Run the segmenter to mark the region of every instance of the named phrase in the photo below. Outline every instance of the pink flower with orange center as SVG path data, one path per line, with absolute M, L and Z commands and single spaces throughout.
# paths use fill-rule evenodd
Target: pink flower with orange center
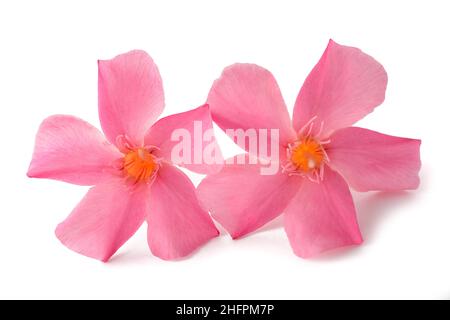
M 138 229 L 146 221 L 148 225 L 148 243 L 153 254 L 163 259 L 177 259 L 188 255 L 219 233 L 207 212 L 199 205 L 193 184 L 185 174 L 173 165 L 178 164 L 199 173 L 215 173 L 220 167 L 216 165 L 209 165 L 202 163 L 174 163 L 171 158 L 171 151 L 176 142 L 170 140 L 173 130 L 182 129 L 193 134 L 195 121 L 199 122 L 204 131 L 211 130 L 212 124 L 208 105 L 187 112 L 172 115 L 155 122 L 164 107 L 164 96 L 161 78 L 157 67 L 149 55 L 142 51 L 132 51 L 109 60 L 98 62 L 99 116 L 106 138 L 95 127 L 76 117 L 63 115 L 52 116 L 43 121 L 37 134 L 34 153 L 28 172 L 29 177 L 54 179 L 81 185 L 94 185 L 65 221 L 56 227 L 56 235 L 63 244 L 76 252 L 106 262 Z M 215 143 L 214 137 L 210 143 Z
M 276 81 L 270 72 L 254 64 L 237 64 L 227 67 L 212 86 L 207 101 L 210 106 L 213 119 L 223 130 L 234 129 L 278 130 L 280 141 L 267 140 L 268 144 L 279 143 L 280 153 L 270 158 L 281 168 L 274 175 L 262 175 L 260 169 L 266 164 L 226 164 L 220 173 L 206 177 L 198 187 L 198 193 L 201 201 L 211 212 L 214 218 L 224 226 L 233 238 L 239 238 L 256 230 L 283 213 L 285 229 L 294 252 L 300 257 L 311 257 L 324 251 L 343 246 L 360 244 L 362 239 L 349 186 L 358 191 L 391 191 L 413 189 L 419 186 L 420 152 L 420 140 L 395 137 L 356 127 L 350 127 L 384 101 L 387 82 L 387 75 L 383 67 L 374 59 L 359 49 L 340 45 L 331 40 L 320 60 L 308 76 L 295 102 L 292 122 Z M 249 153 L 254 152 L 247 145 L 240 143 Z

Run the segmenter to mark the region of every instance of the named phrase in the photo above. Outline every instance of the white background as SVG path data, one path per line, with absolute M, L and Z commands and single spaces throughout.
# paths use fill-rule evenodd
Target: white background
M 320 1 L 236 1 L 120 1 L 104 1 L 2 1 L 0 5 L 0 266 L 0 298 L 306 298 L 450 298 L 450 187 L 449 182 L 450 90 L 449 1 Z M 190 258 L 177 262 L 165 262 L 151 255 L 147 247 L 144 227 L 106 264 L 79 255 L 65 248 L 54 235 L 54 227 L 67 216 L 88 189 L 53 181 L 28 179 L 25 174 L 31 157 L 35 133 L 41 121 L 51 114 L 74 114 L 99 127 L 97 112 L 97 58 L 106 59 L 135 48 L 146 50 L 158 64 L 163 78 L 166 97 L 165 115 L 188 110 L 204 103 L 211 84 L 225 66 L 235 62 L 254 62 L 271 70 L 279 82 L 290 112 L 301 84 L 326 47 L 329 37 L 342 44 L 359 47 L 379 60 L 388 71 L 389 81 L 386 101 L 357 125 L 390 134 L 422 139 L 421 188 L 414 192 L 391 194 L 354 194 L 365 243 L 360 247 L 329 253 L 312 260 L 302 260 L 293 254 L 279 220 L 243 240 L 233 241 L 225 234 L 209 243 Z M 232 143 L 220 135 L 221 144 L 226 155 L 237 152 Z M 202 176 L 191 174 L 197 184 Z

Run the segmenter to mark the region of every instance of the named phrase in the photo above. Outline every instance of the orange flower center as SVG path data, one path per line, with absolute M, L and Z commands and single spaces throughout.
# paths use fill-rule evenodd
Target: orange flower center
M 149 151 L 144 148 L 138 148 L 133 150 L 132 150 L 125 155 L 123 169 L 127 177 L 131 178 L 136 182 L 144 181 L 147 182 L 152 176 L 158 167 L 158 166 L 153 156 Z
M 297 142 L 297 144 L 292 148 L 291 155 L 291 159 L 290 159 L 297 169 L 302 171 L 306 173 L 314 170 L 320 168 L 325 158 L 325 154 L 322 145 L 311 137 L 306 137 Z

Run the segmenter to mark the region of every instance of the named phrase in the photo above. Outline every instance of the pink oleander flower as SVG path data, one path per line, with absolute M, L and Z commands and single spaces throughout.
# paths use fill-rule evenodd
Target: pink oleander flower
M 161 78 L 157 67 L 149 55 L 142 51 L 132 51 L 109 60 L 98 62 L 99 117 L 105 137 L 96 128 L 84 121 L 73 116 L 59 115 L 52 116 L 43 121 L 37 134 L 34 153 L 28 172 L 29 177 L 54 179 L 80 185 L 94 185 L 65 221 L 56 226 L 56 235 L 65 246 L 79 253 L 105 262 L 134 234 L 145 220 L 148 225 L 148 244 L 153 254 L 163 259 L 176 259 L 189 255 L 194 250 L 219 234 L 208 213 L 200 206 L 195 193 L 195 188 L 187 176 L 171 163 L 171 150 L 176 142 L 170 140 L 174 129 L 183 129 L 194 132 L 194 121 L 201 121 L 203 131 L 213 128 L 207 104 L 194 110 L 169 116 L 156 122 L 164 107 L 164 96 Z M 183 164 L 186 168 L 201 173 L 212 173 L 218 170 L 218 165 L 194 164 Z M 216 143 L 212 137 L 211 143 Z
M 418 172 L 420 168 L 420 140 L 395 137 L 364 129 L 350 126 L 369 113 L 384 100 L 388 75 L 379 63 L 359 49 L 340 45 L 331 40 L 322 57 L 307 78 L 297 98 L 291 122 L 278 85 L 270 72 L 254 64 L 235 64 L 226 68 L 219 79 L 214 82 L 207 100 L 210 106 L 213 119 L 222 129 L 279 129 L 279 155 L 271 156 L 269 160 L 278 161 L 279 171 L 273 175 L 260 175 L 262 164 L 226 164 L 220 173 L 207 176 L 200 184 L 197 191 L 203 204 L 234 238 L 239 238 L 259 228 L 283 213 L 285 230 L 295 254 L 306 258 L 337 247 L 360 244 L 362 239 L 349 186 L 358 191 L 380 190 L 385 191 L 416 189 L 419 184 Z M 246 144 L 240 146 L 251 152 Z

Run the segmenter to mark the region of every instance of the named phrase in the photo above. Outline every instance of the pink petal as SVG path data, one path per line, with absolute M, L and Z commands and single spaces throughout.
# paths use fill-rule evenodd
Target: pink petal
M 148 244 L 153 254 L 165 260 L 170 260 L 185 257 L 214 237 L 218 236 L 219 233 L 207 212 L 200 207 L 195 192 L 195 188 L 187 176 L 178 169 L 169 165 L 163 165 L 158 172 L 158 176 L 151 187 L 150 202 L 150 212 L 147 218 L 148 226 Z
M 142 145 L 145 132 L 155 121 L 164 109 L 164 96 L 161 78 L 157 67 L 150 56 L 143 51 L 136 50 L 118 56 L 110 60 L 98 60 L 98 66 L 99 114 L 102 127 L 108 139 L 111 143 L 115 143 L 118 136 L 122 135 L 126 135 L 131 142 L 136 145 Z
M 282 146 L 286 146 L 295 139 L 296 135 L 291 127 L 289 115 L 284 101 L 277 83 L 272 74 L 267 70 L 259 66 L 252 64 L 234 64 L 224 69 L 220 78 L 215 81 L 209 93 L 207 101 L 210 106 L 213 119 L 223 130 L 230 129 L 256 130 L 263 129 L 279 129 L 279 141 Z M 250 152 L 248 143 L 240 143 L 240 146 Z M 269 151 L 271 144 L 270 131 L 268 131 L 268 141 Z M 286 151 L 280 149 L 282 157 Z
M 351 194 L 346 183 L 340 175 L 326 167 L 324 175 L 324 180 L 319 183 L 313 182 L 305 179 L 296 195 L 285 211 L 285 229 L 291 245 L 295 254 L 303 258 L 307 258 L 328 250 L 340 247 L 362 243 L 362 239 L 357 222 L 355 210 Z
M 327 137 L 334 131 L 351 125 L 373 111 L 373 109 L 384 101 L 387 79 L 387 75 L 382 65 L 370 56 L 356 48 L 339 45 L 330 39 L 328 46 L 320 60 L 308 76 L 296 100 L 293 116 L 293 123 L 296 130 L 300 129 L 311 119 L 316 116 L 316 122 L 319 126 L 323 120 L 323 136 Z
M 389 191 L 412 189 L 416 189 L 419 184 L 419 180 L 418 173 L 421 165 L 420 156 L 420 140 L 396 137 L 383 134 L 370 130 L 354 127 L 338 130 L 331 138 L 331 142 L 328 146 L 327 152 L 330 159 L 330 166 L 343 175 L 346 179 L 350 186 L 359 191 L 368 191 L 372 190 Z
M 32 160 L 27 175 L 30 177 L 55 179 L 81 185 L 92 185 L 110 177 L 111 166 L 114 160 L 120 158 L 121 154 L 114 146 L 107 142 L 105 138 L 100 131 L 86 122 L 73 116 L 55 115 L 44 120 L 39 129 L 36 138 L 35 147 Z
M 60 241 L 70 249 L 86 256 L 91 257 L 106 262 L 137 230 L 143 222 L 148 211 L 148 202 L 149 190 L 146 184 L 136 189 L 126 185 L 121 179 L 115 179 L 107 183 L 101 184 L 91 188 L 87 194 L 69 216 L 66 220 L 59 224 L 56 230 L 56 234 Z
M 157 121 L 147 132 L 145 138 L 145 145 L 150 146 L 155 146 L 159 148 L 155 155 L 172 161 L 173 164 L 184 166 L 188 169 L 198 173 L 207 174 L 215 173 L 220 170 L 223 159 L 218 145 L 213 134 L 212 123 L 208 105 L 204 105 L 195 109 L 163 118 Z M 177 152 L 172 158 L 172 152 L 175 145 L 185 145 L 189 146 L 190 153 L 185 162 L 183 157 L 179 157 Z M 175 135 L 174 140 L 172 138 L 172 134 L 176 134 L 180 129 L 182 134 L 189 134 L 189 139 Z M 216 150 L 215 154 L 208 152 L 208 150 Z
M 219 222 L 230 234 L 234 239 L 241 237 L 256 230 L 280 215 L 288 204 L 296 192 L 302 179 L 297 176 L 292 176 L 279 172 L 273 175 L 260 175 L 260 165 L 245 164 L 235 164 L 225 164 L 220 173 L 208 176 L 200 183 L 197 190 L 200 200 L 205 207 L 211 211 L 213 218 Z

